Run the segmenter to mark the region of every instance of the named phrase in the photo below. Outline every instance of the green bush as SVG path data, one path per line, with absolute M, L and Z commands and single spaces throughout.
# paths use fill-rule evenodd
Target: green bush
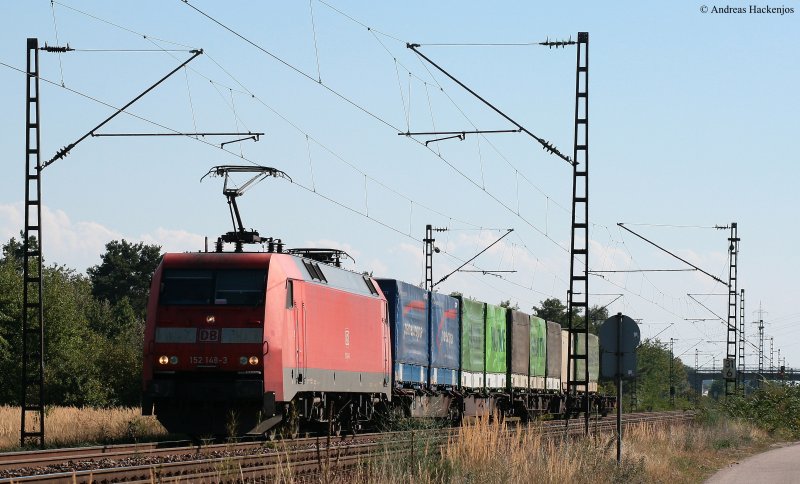
M 769 432 L 785 438 L 794 439 L 800 438 L 800 387 L 792 386 L 774 382 L 763 381 L 761 388 L 744 398 L 740 396 L 729 397 L 722 405 L 722 409 L 731 416 L 744 419 Z

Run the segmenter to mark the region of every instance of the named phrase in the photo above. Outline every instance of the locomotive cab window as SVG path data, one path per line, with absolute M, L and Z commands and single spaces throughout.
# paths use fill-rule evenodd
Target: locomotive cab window
M 194 270 L 166 269 L 163 274 L 160 291 L 160 304 L 165 305 L 257 305 L 263 303 L 264 298 L 266 270 Z
M 255 305 L 261 303 L 264 297 L 264 287 L 265 271 L 253 270 L 237 270 L 235 271 L 218 271 L 216 279 L 215 304 L 242 305 Z
M 161 304 L 170 305 L 207 305 L 212 303 L 212 298 L 214 287 L 213 272 L 204 270 L 165 270 L 162 278 L 160 292 L 160 300 Z

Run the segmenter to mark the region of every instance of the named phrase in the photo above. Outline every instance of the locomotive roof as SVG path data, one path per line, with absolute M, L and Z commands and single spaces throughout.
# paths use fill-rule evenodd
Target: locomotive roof
M 377 297 L 381 295 L 377 285 L 372 282 L 371 278 L 358 273 L 287 253 L 231 253 L 199 252 L 197 253 L 168 253 L 164 255 L 163 263 L 165 268 L 186 267 L 198 268 L 203 267 L 212 269 L 233 268 L 268 268 L 270 264 L 280 264 L 286 272 L 289 278 L 320 284 L 360 295 Z

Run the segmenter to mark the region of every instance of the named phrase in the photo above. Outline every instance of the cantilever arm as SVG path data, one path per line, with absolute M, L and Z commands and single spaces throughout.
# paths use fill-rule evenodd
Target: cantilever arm
M 191 50 L 192 56 L 137 96 L 125 105 L 88 132 L 74 142 L 64 147 L 60 150 L 49 160 L 43 164 L 41 169 L 45 168 L 54 162 L 68 155 L 73 148 L 88 137 L 92 136 L 95 132 L 148 93 L 190 62 L 203 53 L 203 49 Z

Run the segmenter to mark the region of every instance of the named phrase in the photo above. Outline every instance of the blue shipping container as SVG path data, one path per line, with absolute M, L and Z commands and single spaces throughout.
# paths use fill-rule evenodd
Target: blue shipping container
M 392 342 L 392 354 L 394 374 L 396 383 L 427 383 L 429 360 L 428 346 L 429 334 L 427 321 L 428 305 L 428 297 L 425 290 L 404 282 L 390 279 L 376 279 L 387 300 Z
M 457 385 L 457 371 L 459 367 L 460 345 L 459 314 L 459 301 L 452 297 L 442 294 L 431 292 L 431 318 L 429 331 L 431 336 L 431 367 L 436 369 L 435 373 L 436 379 L 430 383 L 442 385 Z

